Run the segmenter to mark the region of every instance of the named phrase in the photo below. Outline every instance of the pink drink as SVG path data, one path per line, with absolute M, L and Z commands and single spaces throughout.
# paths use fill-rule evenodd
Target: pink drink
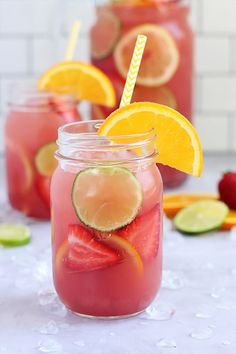
M 103 138 L 96 137 L 96 128 L 99 121 L 63 126 L 59 131 L 59 165 L 53 176 L 52 185 L 52 211 L 53 263 L 54 283 L 58 294 L 62 302 L 71 310 L 81 315 L 110 317 L 117 316 L 129 316 L 143 311 L 153 300 L 160 286 L 162 266 L 162 181 L 154 160 L 155 152 L 152 138 L 149 142 L 145 133 L 142 141 L 146 141 L 146 149 L 138 159 L 136 154 L 129 145 L 122 145 L 125 150 L 114 151 L 109 142 Z M 137 214 L 128 225 L 119 227 L 109 232 L 101 232 L 81 221 L 73 204 L 75 182 L 84 172 L 96 171 L 95 175 L 105 169 L 112 171 L 119 168 L 124 173 L 122 179 L 118 178 L 117 183 L 110 184 L 109 177 L 105 177 L 107 182 L 107 190 L 102 178 L 91 186 L 88 181 L 85 187 L 79 195 L 80 199 L 92 197 L 99 195 L 99 189 L 105 188 L 102 194 L 107 201 L 117 194 L 126 193 L 129 199 L 129 190 L 122 191 L 122 183 L 128 175 L 136 180 L 142 191 L 142 204 Z M 82 151 L 85 145 L 87 151 Z M 106 202 L 101 199 L 101 205 Z M 119 213 L 119 204 L 116 211 Z
M 10 108 L 5 127 L 6 164 L 9 200 L 12 206 L 21 211 L 28 216 L 45 219 L 50 217 L 50 185 L 51 177 L 48 175 L 42 175 L 38 169 L 36 163 L 36 158 L 37 154 L 41 148 L 56 141 L 57 135 L 57 129 L 66 122 L 62 114 L 58 114 L 55 110 L 52 104 L 52 95 L 45 93 L 40 93 L 36 91 L 28 91 L 19 96 L 10 104 Z
M 120 54 L 117 61 L 117 53 L 121 42 L 136 28 L 140 28 L 141 34 L 143 26 L 157 27 L 157 35 L 160 28 L 167 32 L 171 37 L 178 52 L 179 59 L 177 67 L 170 77 L 160 83 L 153 84 L 137 83 L 133 97 L 133 102 L 144 101 L 150 101 L 166 105 L 176 109 L 191 121 L 192 119 L 192 97 L 193 75 L 193 33 L 188 22 L 188 17 L 190 9 L 187 1 L 183 0 L 172 0 L 138 1 L 132 3 L 131 1 L 114 1 L 98 1 L 97 12 L 97 21 L 91 31 L 91 49 L 92 63 L 106 73 L 111 80 L 115 88 L 117 97 L 117 108 L 119 104 L 125 82 L 125 78 L 121 76 L 120 63 L 124 62 L 129 63 L 132 51 L 134 47 L 134 40 L 127 41 L 126 49 Z M 158 45 L 163 39 L 155 39 L 147 32 L 148 39 L 141 66 L 140 73 L 144 75 L 155 76 L 159 66 L 164 64 L 160 62 L 163 53 Z M 182 172 L 160 165 L 160 169 L 165 187 L 173 187 L 179 185 L 188 177 Z M 96 119 L 105 119 L 112 111 L 104 107 L 98 106 L 94 106 L 92 116 Z M 162 51 L 169 51 L 168 46 L 163 46 Z

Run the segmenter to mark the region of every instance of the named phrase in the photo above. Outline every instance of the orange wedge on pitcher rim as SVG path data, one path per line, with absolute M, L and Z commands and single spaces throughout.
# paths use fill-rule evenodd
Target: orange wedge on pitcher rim
M 156 162 L 169 166 L 194 176 L 200 176 L 202 171 L 203 164 L 203 160 L 201 144 L 197 134 L 194 128 L 188 120 L 182 115 L 176 111 L 166 106 L 148 102 L 138 102 L 118 109 L 111 114 L 103 123 L 98 132 L 99 135 L 108 137 L 135 134 L 147 132 L 154 129 L 157 137 L 155 142 L 158 153 Z
M 38 83 L 39 89 L 64 94 L 71 94 L 78 100 L 87 100 L 95 104 L 100 104 L 106 106 L 113 107 L 116 101 L 114 89 L 110 80 L 103 72 L 92 65 L 77 61 L 65 61 L 55 65 L 49 69 L 43 74 Z

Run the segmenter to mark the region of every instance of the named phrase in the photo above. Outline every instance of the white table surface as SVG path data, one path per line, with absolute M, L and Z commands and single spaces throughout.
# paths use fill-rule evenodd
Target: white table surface
M 36 222 L 24 218 L 16 212 L 12 212 L 6 202 L 3 168 L 1 163 L 0 222 L 25 222 L 32 228 L 33 240 L 30 245 L 15 249 L 0 249 L 0 354 L 11 354 L 57 353 L 70 354 L 78 353 L 125 354 L 157 354 L 161 353 L 192 354 L 236 354 L 236 231 L 213 233 L 206 236 L 191 238 L 184 237 L 172 230 L 169 222 L 165 220 L 164 257 L 164 271 L 162 288 L 155 302 L 146 312 L 135 318 L 114 321 L 90 320 L 80 318 L 67 311 L 59 302 L 53 288 L 50 267 L 50 223 Z M 205 171 L 201 180 L 191 179 L 180 190 L 214 192 L 220 173 L 236 166 L 236 157 L 212 157 L 206 159 Z

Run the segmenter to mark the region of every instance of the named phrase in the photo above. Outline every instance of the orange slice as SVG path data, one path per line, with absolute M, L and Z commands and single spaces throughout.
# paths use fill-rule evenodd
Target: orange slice
M 177 169 L 186 173 L 196 176 L 200 176 L 202 171 L 203 161 L 202 150 L 199 138 L 195 130 L 189 121 L 178 112 L 166 106 L 148 102 L 138 102 L 119 109 L 113 112 L 103 123 L 98 132 L 99 135 L 108 137 L 135 134 L 147 132 L 153 129 L 157 135 L 156 146 L 159 153 L 156 159 L 156 163 L 161 163 Z M 131 137 L 131 142 L 134 137 Z
M 132 260 L 134 265 L 138 271 L 139 275 L 143 273 L 143 263 L 140 255 L 137 251 L 132 245 L 129 241 L 119 236 L 113 234 L 104 242 L 108 245 L 113 247 L 123 254 L 125 256 Z
M 169 108 L 177 109 L 177 103 L 176 99 L 174 95 L 170 89 L 166 87 L 148 87 L 140 86 L 136 85 L 133 95 L 132 100 L 134 102 L 139 102 L 148 101 L 165 105 L 171 107 Z
M 170 194 L 164 195 L 163 202 L 163 207 L 164 211 L 167 216 L 167 217 L 172 218 L 182 209 L 186 207 L 195 202 L 205 200 L 217 200 L 218 198 L 219 197 L 215 194 L 201 193 L 191 193 L 187 194 Z
M 221 228 L 221 230 L 226 231 L 226 230 L 230 230 L 234 227 L 236 226 L 236 211 L 230 210 L 230 211 L 225 221 L 224 222 L 224 223 Z
M 87 100 L 93 103 L 111 107 L 115 105 L 115 93 L 110 80 L 102 71 L 91 65 L 78 61 L 70 61 L 57 64 L 52 67 L 43 74 L 38 84 L 39 89 L 52 91 L 57 93 L 70 94 L 79 100 Z
M 151 87 L 160 86 L 170 81 L 177 69 L 179 64 L 179 53 L 174 40 L 170 34 L 162 26 L 151 24 L 139 26 L 134 28 L 124 36 L 119 42 L 114 53 L 114 57 L 117 69 L 123 78 L 126 78 L 129 68 L 137 36 L 140 34 L 146 35 L 148 38 L 139 73 L 137 80 L 137 84 Z

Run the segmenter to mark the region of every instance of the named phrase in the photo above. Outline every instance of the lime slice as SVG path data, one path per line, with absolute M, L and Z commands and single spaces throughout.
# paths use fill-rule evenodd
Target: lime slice
M 228 207 L 223 202 L 211 200 L 205 200 L 203 201 L 198 201 L 183 209 L 178 213 L 174 219 L 174 223 L 177 229 L 182 232 L 188 234 L 196 234 L 205 233 L 211 231 L 220 227 L 224 222 L 226 218 L 229 211 Z
M 142 201 L 142 188 L 140 183 L 133 173 L 129 169 L 121 167 L 106 167 L 102 168 L 90 168 L 83 170 L 77 174 L 74 181 L 72 193 L 72 200 L 73 206 L 78 217 L 82 223 L 99 231 L 108 232 L 116 230 L 132 222 L 137 215 L 141 207 Z
M 57 166 L 57 161 L 54 156 L 55 153 L 57 149 L 57 144 L 54 142 L 50 142 L 50 143 L 43 145 L 38 151 L 35 158 L 35 164 L 38 171 L 41 175 L 46 177 L 50 177 L 54 174 L 53 173 Z
M 0 244 L 1 244 L 5 246 L 14 247 L 24 245 L 29 243 L 31 239 L 31 232 L 29 228 L 23 225 L 7 224 L 0 224 Z

